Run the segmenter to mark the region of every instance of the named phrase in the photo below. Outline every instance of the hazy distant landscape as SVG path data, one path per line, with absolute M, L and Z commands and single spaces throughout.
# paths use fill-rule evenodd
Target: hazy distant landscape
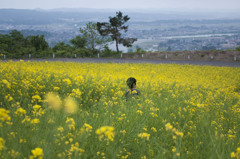
M 132 48 L 128 48 L 120 47 L 123 52 L 134 51 L 139 48 L 149 51 L 167 51 L 200 50 L 220 50 L 233 49 L 240 45 L 240 13 L 236 11 L 228 12 L 199 11 L 199 12 L 175 10 L 177 11 L 141 10 L 123 10 L 124 14 L 126 14 L 132 19 L 128 22 L 129 30 L 126 35 L 127 36 L 137 38 L 138 40 Z M 85 26 L 89 21 L 96 22 L 102 22 L 107 21 L 109 16 L 113 16 L 116 12 L 115 10 L 93 9 L 60 9 L 44 10 L 40 9 L 32 10 L 8 9 L 0 9 L 0 34 L 6 34 L 15 29 L 21 31 L 25 36 L 32 35 L 44 35 L 51 48 L 58 42 L 63 42 L 67 43 L 76 36 L 80 34 L 79 28 Z

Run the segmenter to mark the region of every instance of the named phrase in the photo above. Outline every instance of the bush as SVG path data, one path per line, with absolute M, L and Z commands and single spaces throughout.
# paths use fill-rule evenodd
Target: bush
M 146 51 L 144 49 L 138 48 L 136 49 L 136 53 L 146 53 Z
M 108 49 L 110 48 L 106 46 L 105 48 L 104 46 L 104 49 L 101 54 L 101 57 L 110 57 L 116 55 L 116 52 L 110 49 Z
M 235 49 L 236 51 L 240 51 L 240 47 L 236 47 Z
M 77 48 L 79 49 L 75 49 L 73 52 L 73 55 L 76 54 L 78 58 L 79 57 L 83 57 L 81 58 L 88 57 L 92 57 L 93 56 L 93 52 L 92 52 L 89 50 L 82 48 Z

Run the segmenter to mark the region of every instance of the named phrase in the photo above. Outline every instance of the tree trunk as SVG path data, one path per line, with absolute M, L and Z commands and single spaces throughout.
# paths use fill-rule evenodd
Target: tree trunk
M 117 53 L 119 53 L 118 42 L 117 38 L 116 40 L 116 47 Z

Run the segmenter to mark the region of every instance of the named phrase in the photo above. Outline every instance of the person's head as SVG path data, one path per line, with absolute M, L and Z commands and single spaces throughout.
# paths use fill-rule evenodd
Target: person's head
M 128 78 L 126 82 L 129 88 L 131 89 L 136 87 L 136 84 L 137 80 L 135 78 L 131 77 L 129 78 Z

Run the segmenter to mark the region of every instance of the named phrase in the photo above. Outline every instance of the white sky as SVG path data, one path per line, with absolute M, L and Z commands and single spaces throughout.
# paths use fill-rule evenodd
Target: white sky
M 107 9 L 105 8 L 119 9 L 117 8 L 126 9 L 141 9 L 145 8 L 162 9 L 175 9 L 173 8 L 182 9 L 211 9 L 218 10 L 223 9 L 225 10 L 240 9 L 240 0 L 0 0 L 0 8 L 6 8 L 27 9 L 31 9 L 40 8 L 44 9 L 63 8 L 102 8 Z

